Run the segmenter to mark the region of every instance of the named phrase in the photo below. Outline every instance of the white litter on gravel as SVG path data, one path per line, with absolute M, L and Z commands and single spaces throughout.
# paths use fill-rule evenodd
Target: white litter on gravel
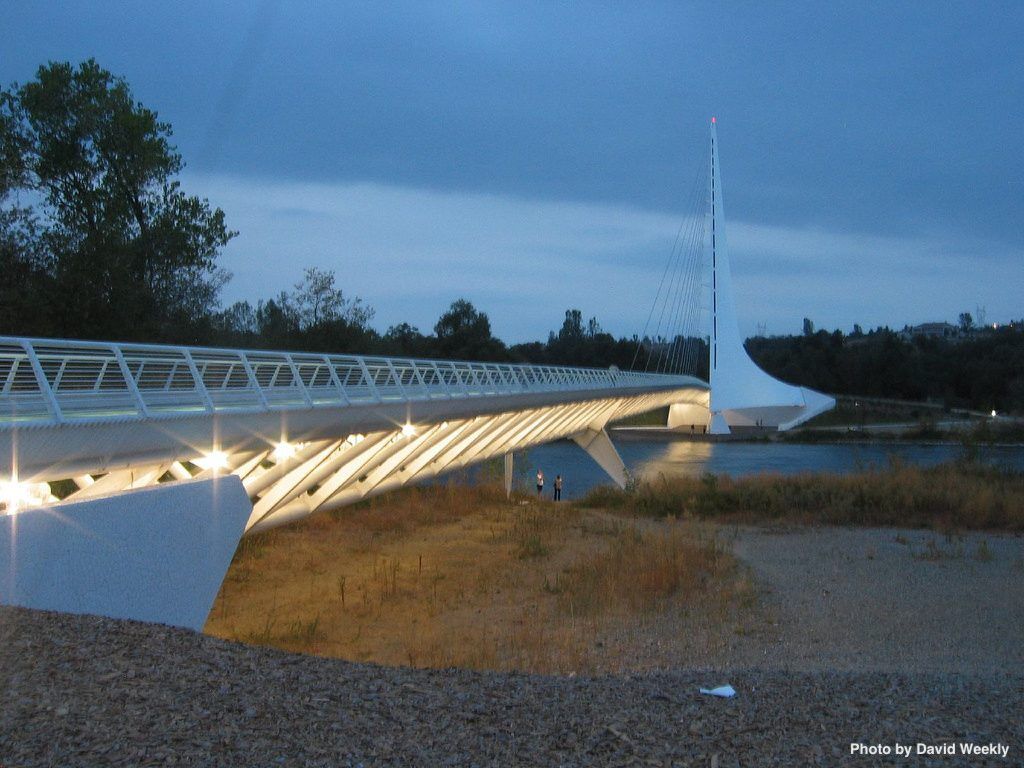
M 730 698 L 736 696 L 736 691 L 732 686 L 728 684 L 711 689 L 701 688 L 698 690 L 702 694 L 726 698 Z

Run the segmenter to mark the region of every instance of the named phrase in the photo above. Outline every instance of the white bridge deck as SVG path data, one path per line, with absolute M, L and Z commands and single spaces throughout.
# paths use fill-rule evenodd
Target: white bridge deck
M 0 427 L 92 423 L 227 412 L 254 413 L 295 408 L 330 407 L 375 403 L 635 387 L 664 387 L 697 382 L 692 378 L 601 369 L 265 351 L 257 351 L 0 337 Z
M 240 476 L 255 506 L 249 527 L 277 524 L 462 466 L 560 438 L 575 438 L 620 483 L 625 476 L 603 427 L 609 421 L 678 402 L 706 402 L 708 384 L 695 378 L 603 369 L 149 345 L 0 337 L 0 479 L 15 480 L 27 489 L 21 503 L 56 501 L 48 482 L 71 479 L 76 489 L 62 498 L 83 499 L 171 481 L 231 472 Z

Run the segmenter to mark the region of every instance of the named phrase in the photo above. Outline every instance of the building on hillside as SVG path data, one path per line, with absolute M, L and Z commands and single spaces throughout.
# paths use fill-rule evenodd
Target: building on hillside
M 946 322 L 928 322 L 913 326 L 907 326 L 904 330 L 901 335 L 908 340 L 920 336 L 928 338 L 953 338 L 959 336 L 960 332 L 959 327 Z

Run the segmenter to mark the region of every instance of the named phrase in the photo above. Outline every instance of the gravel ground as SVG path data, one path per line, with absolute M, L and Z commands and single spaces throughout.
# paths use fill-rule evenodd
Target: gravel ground
M 712 654 L 707 665 L 718 669 L 753 666 L 804 671 L 826 670 L 967 673 L 1024 670 L 1024 536 L 972 533 L 952 538 L 926 531 L 849 528 L 741 528 L 734 532 L 733 552 L 748 565 L 765 592 L 762 601 L 776 627 L 733 639 L 728 647 Z
M 275 766 L 420 765 L 693 765 L 703 766 L 840 765 L 1020 765 L 1024 742 L 1024 677 L 1020 673 L 959 675 L 735 670 L 727 674 L 693 671 L 590 679 L 390 668 L 290 654 L 231 643 L 184 630 L 105 619 L 4 608 L 0 610 L 0 764 L 5 766 L 188 765 Z M 850 744 L 944 744 L 953 740 L 1007 745 L 1007 759 L 949 757 L 901 761 L 850 756 Z M 697 687 L 730 682 L 739 693 L 733 700 L 699 695 Z

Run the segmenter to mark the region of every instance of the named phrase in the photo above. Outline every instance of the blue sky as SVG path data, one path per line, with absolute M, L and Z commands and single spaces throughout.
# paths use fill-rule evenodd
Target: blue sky
M 25 82 L 43 61 L 95 59 L 130 82 L 138 98 L 170 122 L 187 166 L 184 187 L 223 208 L 239 236 L 225 251 L 222 264 L 234 274 L 224 301 L 271 296 L 296 281 L 307 264 L 336 270 L 343 289 L 374 306 L 378 328 L 405 320 L 428 330 L 451 300 L 464 295 L 490 314 L 495 331 L 509 342 L 545 336 L 572 305 L 619 335 L 641 331 L 701 160 L 710 114 L 718 117 L 730 243 L 742 331 L 798 332 L 804 315 L 826 328 L 940 320 L 983 305 L 991 322 L 1024 316 L 1024 55 L 1024 3 L 364 3 L 51 3 L 6 2 L 0 81 Z

